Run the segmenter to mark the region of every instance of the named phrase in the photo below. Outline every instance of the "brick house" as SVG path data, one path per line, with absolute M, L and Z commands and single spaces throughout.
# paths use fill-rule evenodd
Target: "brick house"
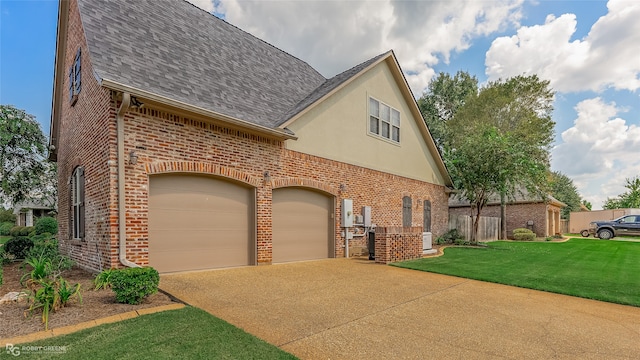
M 166 272 L 273 263 L 345 256 L 346 238 L 355 233 L 347 250 L 365 246 L 364 229 L 348 221 L 368 221 L 360 209 L 369 208 L 371 223 L 381 227 L 412 227 L 442 234 L 447 230 L 449 177 L 393 52 L 385 52 L 327 80 L 308 64 L 182 0 L 159 3 L 151 1 L 60 0 L 51 127 L 50 158 L 58 163 L 60 248 L 85 268 L 97 270 L 111 267 L 149 265 Z M 352 207 L 342 214 L 344 199 L 351 200 Z
M 561 233 L 561 228 L 560 217 L 561 209 L 567 205 L 561 202 L 550 195 L 545 199 L 540 198 L 525 192 L 524 193 L 516 194 L 515 198 L 507 202 L 506 209 L 507 235 L 510 239 L 515 228 L 529 228 L 535 233 L 537 237 L 544 237 L 553 236 Z M 451 197 L 449 201 L 449 209 L 450 215 L 461 215 L 470 216 L 471 210 L 468 201 L 460 199 L 456 197 Z M 482 211 L 481 216 L 500 218 L 500 201 L 499 197 L 491 197 Z

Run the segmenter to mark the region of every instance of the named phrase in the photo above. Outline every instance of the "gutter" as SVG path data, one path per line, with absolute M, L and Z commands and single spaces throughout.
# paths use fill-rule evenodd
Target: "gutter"
M 281 140 L 297 140 L 297 137 L 288 130 L 278 128 L 274 129 L 245 121 L 229 116 L 212 111 L 163 96 L 106 79 L 98 79 L 100 85 L 109 89 L 133 96 L 153 102 L 186 111 L 209 118 L 217 119 L 221 120 L 230 125 L 262 134 L 266 134 Z
M 131 95 L 127 92 L 123 92 L 122 102 L 116 114 L 117 128 L 117 147 L 118 189 L 118 203 L 119 245 L 119 259 L 122 264 L 128 267 L 141 267 L 141 266 L 126 259 L 126 223 L 125 200 L 125 172 L 124 159 L 124 115 L 130 107 L 131 103 Z

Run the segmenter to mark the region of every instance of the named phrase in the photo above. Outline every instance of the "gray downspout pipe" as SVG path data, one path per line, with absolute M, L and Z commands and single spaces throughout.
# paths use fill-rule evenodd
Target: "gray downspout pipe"
M 129 109 L 131 102 L 131 97 L 129 93 L 124 92 L 122 98 L 122 102 L 116 115 L 117 125 L 117 149 L 118 155 L 117 159 L 118 175 L 118 207 L 119 239 L 119 259 L 122 264 L 128 267 L 139 267 L 141 266 L 126 259 L 126 223 L 125 200 L 125 187 L 124 140 L 124 115 Z

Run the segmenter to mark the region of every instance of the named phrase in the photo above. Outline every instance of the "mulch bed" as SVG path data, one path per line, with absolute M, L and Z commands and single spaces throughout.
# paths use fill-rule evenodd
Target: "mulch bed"
M 115 302 L 115 295 L 110 289 L 94 291 L 93 286 L 94 274 L 80 268 L 75 267 L 65 272 L 61 276 L 71 284 L 81 283 L 82 303 L 78 303 L 74 300 L 70 301 L 67 306 L 49 315 L 49 329 L 71 325 L 136 310 L 170 304 L 174 302 L 168 296 L 160 292 L 150 296 L 144 300 L 142 304 L 138 305 L 119 304 Z M 29 306 L 25 300 L 18 302 L 0 304 L 0 340 L 44 330 L 44 326 L 40 310 L 36 310 L 32 316 L 25 316 L 25 311 Z M 26 290 L 18 283 L 23 274 L 22 263 L 18 262 L 3 266 L 3 283 L 0 287 L 0 298 L 9 292 Z

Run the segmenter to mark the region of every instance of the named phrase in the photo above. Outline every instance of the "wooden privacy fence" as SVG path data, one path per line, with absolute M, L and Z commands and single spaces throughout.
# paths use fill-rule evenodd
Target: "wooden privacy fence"
M 569 229 L 570 227 L 569 220 L 561 219 L 560 222 L 560 231 L 562 234 L 566 234 L 570 232 Z
M 501 222 L 499 217 L 485 217 L 481 216 L 479 221 L 478 236 L 477 241 L 486 241 L 497 240 L 499 239 L 500 227 Z M 460 215 L 449 215 L 449 229 L 457 229 L 460 234 L 467 240 L 471 240 L 471 236 L 473 227 L 473 220 L 470 216 Z

